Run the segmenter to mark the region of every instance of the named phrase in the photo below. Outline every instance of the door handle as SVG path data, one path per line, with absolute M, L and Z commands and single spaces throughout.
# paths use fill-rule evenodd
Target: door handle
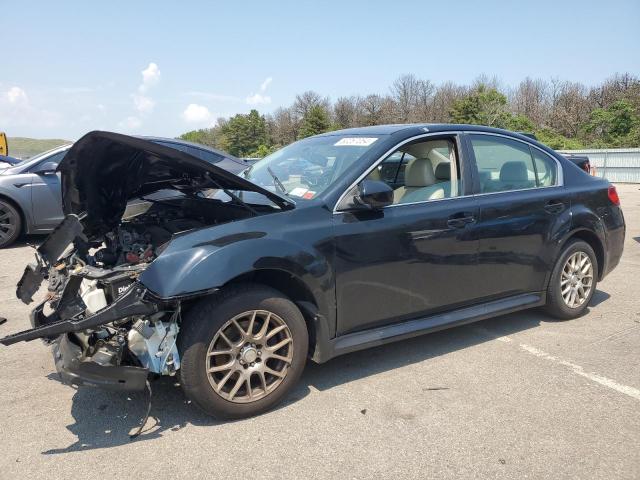
M 462 212 L 450 216 L 447 221 L 447 225 L 451 228 L 464 228 L 468 224 L 474 223 L 476 221 L 474 215 L 471 213 L 466 212 Z
M 561 213 L 565 208 L 565 204 L 563 202 L 556 200 L 550 200 L 544 207 L 544 208 L 548 213 L 555 214 Z

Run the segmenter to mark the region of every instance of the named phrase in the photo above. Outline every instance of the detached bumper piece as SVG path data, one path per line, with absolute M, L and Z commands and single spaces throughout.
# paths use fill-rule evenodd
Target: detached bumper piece
M 60 335 L 53 345 L 53 352 L 56 368 L 63 383 L 69 385 L 97 387 L 103 389 L 122 391 L 139 391 L 145 388 L 148 372 L 146 368 L 130 366 L 103 366 L 83 357 L 81 348 L 70 340 L 68 335 Z
M 48 268 L 55 263 L 69 245 L 76 239 L 87 241 L 83 233 L 83 228 L 78 215 L 67 215 L 64 219 L 47 238 L 42 245 L 38 247 L 36 256 L 37 264 L 29 264 L 17 285 L 16 296 L 27 305 L 33 301 L 33 296 L 38 290 L 43 280 L 45 279 Z
M 62 319 L 58 313 L 54 313 L 48 317 L 43 314 L 41 310 L 36 313 L 37 317 L 32 320 L 35 328 L 17 333 L 0 339 L 0 343 L 8 346 L 23 341 L 29 341 L 40 338 L 51 338 L 62 334 L 92 329 L 125 318 L 133 316 L 147 316 L 157 312 L 160 308 L 155 302 L 145 300 L 146 289 L 139 284 L 133 284 L 129 289 L 111 304 L 92 315 L 85 317 Z

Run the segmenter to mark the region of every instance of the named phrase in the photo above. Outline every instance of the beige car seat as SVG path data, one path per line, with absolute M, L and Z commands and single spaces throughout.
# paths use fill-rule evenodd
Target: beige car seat
M 405 169 L 405 186 L 397 188 L 394 192 L 394 203 L 403 203 L 402 199 L 413 192 L 432 185 L 436 183 L 436 179 L 431 160 L 427 158 L 417 158 L 408 162 L 408 163 Z

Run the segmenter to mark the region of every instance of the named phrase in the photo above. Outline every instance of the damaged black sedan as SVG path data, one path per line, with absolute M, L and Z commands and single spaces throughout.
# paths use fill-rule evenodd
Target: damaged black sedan
M 35 262 L 27 267 L 18 285 L 17 297 L 30 304 L 47 281 L 46 298 L 32 310 L 32 329 L 0 339 L 3 345 L 40 339 L 52 345 L 56 367 L 65 383 L 122 390 L 141 390 L 153 376 L 178 375 L 185 394 L 207 413 L 233 419 L 263 412 L 284 397 L 298 379 L 308 357 L 319 363 L 341 354 L 527 308 L 543 306 L 550 314 L 567 320 L 585 313 L 598 282 L 619 263 L 626 227 L 615 188 L 605 180 L 589 176 L 554 151 L 523 135 L 491 128 L 459 125 L 391 125 L 331 132 L 294 143 L 259 161 L 239 177 L 185 153 L 144 140 L 107 132 L 92 132 L 76 142 L 59 165 L 65 219 L 37 250 Z

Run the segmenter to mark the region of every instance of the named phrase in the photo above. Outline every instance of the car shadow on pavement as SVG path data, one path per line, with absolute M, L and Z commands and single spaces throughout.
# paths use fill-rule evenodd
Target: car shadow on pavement
M 3 247 L 3 250 L 8 250 L 17 249 L 29 246 L 36 248 L 43 242 L 46 237 L 45 235 L 22 235 L 13 243 L 6 247 Z
M 147 404 L 147 392 L 138 392 L 129 394 L 86 388 L 77 389 L 73 397 L 71 412 L 75 422 L 66 428 L 76 436 L 76 441 L 67 447 L 55 448 L 42 452 L 45 456 L 79 451 L 114 447 L 134 441 L 153 440 L 189 425 L 217 427 L 226 425 L 229 421 L 219 421 L 204 414 L 186 399 L 175 379 L 164 377 L 152 383 L 153 392 L 151 413 L 141 435 L 132 440 L 128 435 L 141 424 Z M 539 326 L 541 322 L 550 321 L 550 317 L 538 310 L 530 310 L 511 314 L 418 337 L 337 357 L 324 364 L 308 363 L 299 383 L 277 409 L 285 408 L 307 396 L 311 387 L 321 391 L 387 371 L 422 362 L 495 339 Z M 436 390 L 449 388 L 446 378 L 436 378 L 426 390 Z M 597 291 L 590 306 L 594 306 L 610 297 L 606 292 Z M 57 381 L 57 374 L 51 374 L 50 378 Z M 251 422 L 250 418 L 236 422 Z M 428 376 L 428 366 L 424 373 Z

